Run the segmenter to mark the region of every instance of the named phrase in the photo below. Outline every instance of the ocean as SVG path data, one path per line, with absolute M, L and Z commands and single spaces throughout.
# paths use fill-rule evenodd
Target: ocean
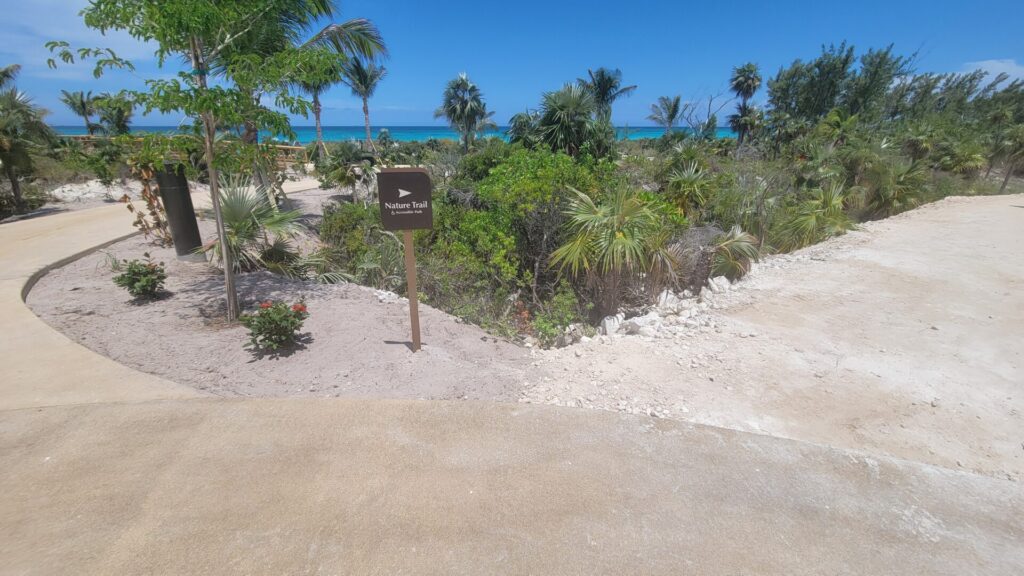
M 458 139 L 458 134 L 446 126 L 383 126 L 370 128 L 375 139 L 385 128 L 395 141 L 425 141 L 431 139 Z M 364 126 L 323 126 L 324 140 L 334 141 L 362 140 L 365 136 Z M 616 128 L 619 139 L 629 139 L 656 138 L 664 134 L 664 129 L 657 127 L 632 127 L 625 126 Z M 311 126 L 293 126 L 293 130 L 296 134 L 298 144 L 306 145 L 315 141 L 315 128 Z M 175 126 L 138 126 L 131 129 L 135 132 L 146 133 L 173 133 L 179 129 Z M 53 126 L 54 131 L 62 135 L 83 135 L 87 132 L 83 126 Z M 505 127 L 489 131 L 485 135 L 505 138 Z M 724 127 L 718 129 L 718 137 L 735 137 L 734 132 Z M 676 128 L 675 131 L 684 132 L 689 130 L 685 128 Z M 269 135 L 262 135 L 263 139 Z

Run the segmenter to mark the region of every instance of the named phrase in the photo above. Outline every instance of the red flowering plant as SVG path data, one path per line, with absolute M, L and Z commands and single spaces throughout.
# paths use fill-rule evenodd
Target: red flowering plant
M 301 302 L 290 305 L 283 302 L 264 301 L 259 304 L 258 308 L 254 313 L 243 315 L 239 320 L 250 330 L 250 344 L 257 349 L 279 350 L 277 349 L 294 344 L 296 335 L 302 327 L 304 321 L 309 315 L 305 304 Z

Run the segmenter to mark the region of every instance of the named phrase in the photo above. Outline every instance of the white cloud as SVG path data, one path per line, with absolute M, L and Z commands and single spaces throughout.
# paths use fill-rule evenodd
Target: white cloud
M 991 59 L 981 61 L 969 62 L 964 65 L 963 71 L 967 72 L 979 69 L 983 70 L 989 73 L 991 78 L 1001 73 L 1005 73 L 1012 79 L 1024 79 L 1024 65 L 1018 63 L 1013 59 Z

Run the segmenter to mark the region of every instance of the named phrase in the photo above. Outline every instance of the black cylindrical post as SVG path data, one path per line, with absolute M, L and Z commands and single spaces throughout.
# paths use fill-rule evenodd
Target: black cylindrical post
M 164 170 L 155 173 L 159 193 L 165 209 L 167 220 L 178 258 L 188 260 L 201 260 L 205 258 L 195 252 L 202 244 L 195 212 L 188 187 L 188 182 L 182 165 L 167 163 Z

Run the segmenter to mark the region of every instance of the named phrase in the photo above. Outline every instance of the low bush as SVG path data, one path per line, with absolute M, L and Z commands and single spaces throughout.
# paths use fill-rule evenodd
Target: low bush
M 163 263 L 155 263 L 147 252 L 144 260 L 122 260 L 120 267 L 122 273 L 114 277 L 114 284 L 124 288 L 135 298 L 154 298 L 163 290 L 164 283 L 167 277 L 166 270 Z
M 301 302 L 290 305 L 283 302 L 277 302 L 265 301 L 260 304 L 256 313 L 243 315 L 240 320 L 250 331 L 250 344 L 257 349 L 276 351 L 281 348 L 294 344 L 296 336 L 308 314 L 305 304 Z

